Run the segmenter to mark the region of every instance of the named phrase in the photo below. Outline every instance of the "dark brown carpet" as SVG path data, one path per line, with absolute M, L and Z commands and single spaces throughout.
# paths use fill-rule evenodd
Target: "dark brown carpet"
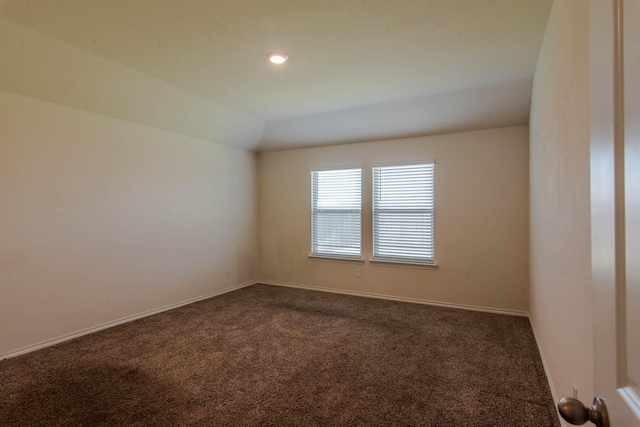
M 523 318 L 261 285 L 257 285 L 113 328 L 29 354 L 0 362 L 0 426 L 279 426 L 283 425 L 352 426 L 559 426 L 556 413 L 528 320 Z

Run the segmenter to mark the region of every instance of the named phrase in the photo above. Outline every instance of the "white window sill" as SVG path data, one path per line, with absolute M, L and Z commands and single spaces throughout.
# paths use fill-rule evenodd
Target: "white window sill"
M 434 262 L 423 262 L 407 260 L 393 259 L 377 258 L 373 258 L 369 260 L 370 264 L 375 265 L 385 265 L 402 266 L 407 267 L 420 268 L 434 270 L 438 269 L 438 265 Z
M 308 254 L 308 258 L 312 260 L 330 261 L 345 262 L 362 264 L 364 263 L 364 259 L 360 257 L 351 257 L 335 255 L 330 255 Z

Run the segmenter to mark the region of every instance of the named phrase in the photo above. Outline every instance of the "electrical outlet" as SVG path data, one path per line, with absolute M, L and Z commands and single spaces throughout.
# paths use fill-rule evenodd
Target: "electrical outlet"
M 355 272 L 355 276 L 357 277 L 361 277 L 361 270 L 360 268 L 356 268 Z
M 233 265 L 229 264 L 227 266 L 226 272 L 227 274 L 231 274 L 232 272 L 232 266 Z

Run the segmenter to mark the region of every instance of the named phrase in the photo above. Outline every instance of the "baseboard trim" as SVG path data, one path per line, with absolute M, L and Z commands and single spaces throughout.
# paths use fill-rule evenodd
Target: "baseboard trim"
M 525 311 L 502 309 L 487 307 L 459 304 L 428 300 L 393 296 L 389 295 L 347 290 L 313 286 L 288 283 L 269 281 L 259 281 L 256 283 L 269 285 L 303 289 L 317 291 L 364 297 L 420 304 L 467 310 L 522 317 L 528 317 L 529 313 Z
M 211 293 L 184 301 L 123 318 L 92 327 L 73 333 L 25 347 L 12 352 L 0 355 L 0 360 L 8 359 L 45 348 L 86 335 L 126 323 L 157 314 L 177 308 L 203 300 L 207 299 L 254 285 L 262 282 L 253 281 Z
M 324 292 L 395 301 L 421 304 L 483 312 L 523 317 L 529 317 L 528 313 L 524 311 L 501 309 L 486 307 L 451 303 L 429 300 L 401 297 L 389 295 L 364 292 L 288 283 L 269 281 L 253 281 L 195 298 L 119 319 L 56 338 L 25 347 L 5 354 L 0 355 L 0 360 L 8 359 L 35 351 L 86 335 L 173 309 L 257 284 L 262 284 Z M 536 335 L 536 340 L 550 386 L 554 400 L 558 401 L 549 372 L 542 350 L 539 345 L 539 341 Z M 533 331 L 535 337 L 535 329 L 532 324 Z
M 550 389 L 552 396 L 553 402 L 558 402 L 559 400 L 550 372 L 548 364 L 545 358 L 543 350 L 540 344 L 540 342 L 535 326 L 530 317 L 529 316 L 529 321 L 536 343 L 542 362 L 545 373 Z M 570 427 L 563 418 L 558 415 L 561 427 Z

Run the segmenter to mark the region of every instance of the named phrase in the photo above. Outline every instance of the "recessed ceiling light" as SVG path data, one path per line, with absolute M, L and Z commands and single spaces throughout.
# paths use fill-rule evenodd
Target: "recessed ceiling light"
M 268 59 L 271 63 L 276 64 L 280 64 L 284 63 L 287 59 L 288 58 L 284 53 L 278 52 L 273 52 L 268 54 Z

